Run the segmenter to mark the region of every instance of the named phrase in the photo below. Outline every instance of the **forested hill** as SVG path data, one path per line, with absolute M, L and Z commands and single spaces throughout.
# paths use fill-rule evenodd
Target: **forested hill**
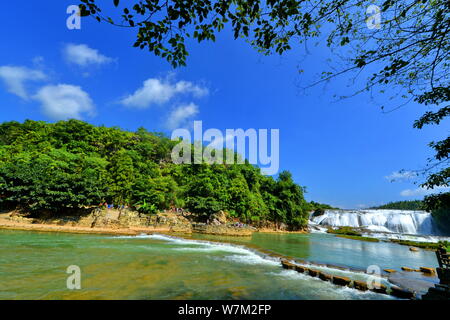
M 423 210 L 424 206 L 424 205 L 423 201 L 419 200 L 411 200 L 409 201 L 400 201 L 392 202 L 376 207 L 372 208 L 375 209 L 389 209 L 408 210 Z
M 296 229 L 306 225 L 309 210 L 314 207 L 304 200 L 302 187 L 294 183 L 290 173 L 286 171 L 280 173 L 277 179 L 262 175 L 257 167 L 249 164 L 224 165 L 220 164 L 174 164 L 171 160 L 171 150 L 175 143 L 162 134 L 151 133 L 141 127 L 135 133 L 112 127 L 96 126 L 77 120 L 61 121 L 54 124 L 28 120 L 23 123 L 7 122 L 0 125 L 0 206 L 4 209 L 20 208 L 38 215 L 42 212 L 54 215 L 67 212 L 68 207 L 73 209 L 94 206 L 105 201 L 110 203 L 138 208 L 149 214 L 172 207 L 184 208 L 200 217 L 222 210 L 228 211 L 232 216 L 240 218 L 242 222 L 253 223 L 264 221 L 282 222 Z

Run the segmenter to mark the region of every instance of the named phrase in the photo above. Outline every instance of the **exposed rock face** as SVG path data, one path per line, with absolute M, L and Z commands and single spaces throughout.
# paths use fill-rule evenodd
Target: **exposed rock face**
M 283 267 L 283 268 L 293 270 L 295 270 L 297 266 L 294 264 L 286 260 L 282 260 L 281 263 Z
M 73 226 L 77 227 L 104 228 L 118 229 L 118 228 L 147 227 L 165 227 L 168 229 L 179 230 L 183 232 L 190 232 L 191 228 L 191 224 L 189 220 L 181 215 L 173 212 L 163 212 L 153 215 L 143 215 L 138 213 L 138 212 L 126 209 L 122 210 L 110 209 L 105 209 L 99 210 L 97 209 L 86 215 L 77 215 L 43 219 L 35 219 L 38 223 Z
M 324 281 L 330 281 L 332 280 L 332 276 L 323 272 L 319 272 L 318 274 L 320 279 Z
M 396 297 L 406 299 L 412 299 L 415 297 L 415 293 L 409 290 L 403 289 L 399 287 L 395 286 L 393 286 L 392 285 L 390 294 Z
M 199 224 L 193 224 L 192 227 L 193 232 L 201 233 L 206 234 L 220 235 L 235 236 L 251 236 L 254 230 L 253 228 L 247 227 L 237 227 L 230 225 L 212 225 L 197 223 Z
M 355 280 L 353 284 L 353 287 L 358 290 L 365 291 L 369 290 L 368 289 L 367 283 L 363 281 Z
M 300 273 L 305 273 L 307 269 L 306 267 L 297 265 L 296 264 L 295 269 L 296 271 Z
M 350 285 L 351 281 L 351 279 L 346 277 L 337 276 L 333 276 L 332 283 L 338 285 L 342 286 L 346 286 Z
M 209 224 L 214 225 L 222 225 L 227 223 L 227 213 L 221 210 L 221 211 L 215 213 L 210 215 L 209 220 Z
M 371 289 L 370 290 L 374 292 L 383 294 L 387 294 L 387 288 L 386 286 L 382 284 L 378 284 L 378 286 Z
M 308 269 L 308 274 L 313 277 L 317 277 L 317 276 L 319 272 L 316 270 L 312 269 Z

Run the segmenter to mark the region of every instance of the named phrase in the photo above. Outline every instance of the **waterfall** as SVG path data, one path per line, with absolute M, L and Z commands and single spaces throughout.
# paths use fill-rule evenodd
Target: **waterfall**
M 395 210 L 378 209 L 371 210 L 326 210 L 324 214 L 316 217 L 311 217 L 310 222 L 316 225 L 330 227 L 336 227 L 347 226 L 359 228 L 364 228 L 372 231 L 400 233 L 405 234 L 411 234 L 430 235 L 434 234 L 433 221 L 430 213 L 423 211 Z

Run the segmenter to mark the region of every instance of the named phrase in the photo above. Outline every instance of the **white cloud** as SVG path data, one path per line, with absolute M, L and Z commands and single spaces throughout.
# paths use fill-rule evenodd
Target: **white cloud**
M 198 114 L 199 111 L 198 106 L 193 103 L 188 104 L 179 106 L 170 113 L 166 122 L 166 127 L 170 129 L 174 129 L 178 128 L 183 125 L 185 125 L 188 119 Z
M 428 189 L 421 187 L 414 189 L 406 189 L 400 192 L 400 195 L 404 197 L 423 196 L 445 191 L 449 191 L 450 189 L 449 187 L 437 187 L 433 189 Z
M 41 88 L 33 98 L 41 102 L 43 111 L 50 118 L 57 120 L 62 120 L 71 118 L 80 119 L 82 118 L 82 114 L 92 115 L 94 112 L 94 105 L 88 93 L 82 90 L 82 88 L 78 86 L 63 84 L 59 84 L 57 85 L 49 85 Z
M 395 181 L 408 180 L 412 179 L 416 177 L 417 177 L 417 173 L 412 171 L 395 171 L 391 174 L 385 177 L 385 178 L 391 181 Z
M 91 48 L 84 44 L 75 44 L 69 43 L 64 47 L 63 52 L 65 59 L 70 63 L 75 64 L 82 67 L 85 67 L 89 65 L 99 65 L 109 63 L 113 61 L 113 59 L 101 54 L 98 50 Z
M 17 66 L 0 66 L 0 77 L 4 82 L 7 88 L 8 92 L 16 95 L 23 99 L 28 99 L 28 94 L 25 86 L 25 82 L 30 81 L 35 81 L 44 80 L 48 77 L 44 73 L 38 70 L 30 69 L 25 67 Z
M 199 98 L 207 95 L 209 92 L 207 88 L 196 85 L 188 81 L 179 81 L 175 83 L 171 83 L 169 79 L 150 78 L 144 82 L 142 87 L 138 89 L 132 94 L 119 101 L 125 106 L 139 108 L 147 108 L 154 104 L 160 105 L 168 102 L 178 94 L 191 94 L 195 97 Z

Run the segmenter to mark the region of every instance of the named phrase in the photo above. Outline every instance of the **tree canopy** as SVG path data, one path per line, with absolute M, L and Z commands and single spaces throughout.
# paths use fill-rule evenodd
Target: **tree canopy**
M 405 201 L 400 201 L 390 202 L 386 204 L 374 207 L 372 208 L 375 209 L 387 209 L 408 210 L 422 210 L 424 209 L 424 205 L 423 201 L 419 200 L 409 200 Z
M 285 224 L 294 229 L 305 227 L 312 206 L 304 200 L 304 189 L 294 182 L 290 173 L 286 171 L 280 173 L 277 179 L 262 175 L 259 168 L 249 164 L 175 164 L 170 161 L 172 148 L 177 142 L 159 133 L 150 133 L 142 127 L 135 132 L 125 131 L 115 127 L 96 126 L 77 120 L 61 121 L 53 124 L 28 120 L 23 123 L 7 122 L 0 124 L 0 204 L 2 208 L 21 209 L 37 214 L 44 212 L 54 215 L 61 213 L 67 214 L 69 209 L 91 208 L 105 202 L 117 205 L 128 205 L 148 214 L 175 207 L 189 209 L 197 218 L 205 220 L 210 214 L 223 210 L 229 212 L 231 216 L 248 223 L 258 223 L 268 221 Z

